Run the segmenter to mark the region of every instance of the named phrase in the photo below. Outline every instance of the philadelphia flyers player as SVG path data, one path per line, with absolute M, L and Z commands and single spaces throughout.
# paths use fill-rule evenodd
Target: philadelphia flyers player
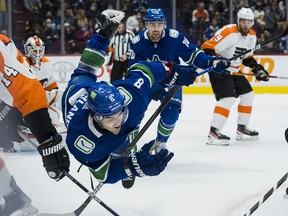
M 231 66 L 222 74 L 218 74 L 210 72 L 209 75 L 213 91 L 217 101 L 214 111 L 207 143 L 209 145 L 229 145 L 230 137 L 224 135 L 221 131 L 225 124 L 230 112 L 232 106 L 238 97 L 240 100 L 238 106 L 238 123 L 236 140 L 259 140 L 259 133 L 256 131 L 247 127 L 251 116 L 254 93 L 252 88 L 245 76 L 233 75 L 233 73 L 239 73 L 241 64 L 243 64 L 251 68 L 258 81 L 268 81 L 269 77 L 268 73 L 253 57 L 253 51 L 246 54 L 235 60 L 231 61 Z M 208 55 L 220 55 L 228 59 L 244 51 L 255 47 L 257 39 L 255 31 L 251 29 L 254 23 L 254 15 L 252 9 L 242 7 L 237 14 L 237 24 L 230 24 L 225 26 L 216 32 L 214 36 L 209 40 L 203 43 L 201 47 Z
M 61 106 L 61 98 L 63 91 L 60 90 L 53 76 L 53 69 L 51 64 L 48 59 L 44 57 L 45 47 L 43 41 L 37 36 L 29 37 L 24 46 L 26 57 L 23 58 L 22 55 L 16 47 L 11 39 L 4 35 L 0 35 L 0 39 L 5 43 L 8 49 L 9 53 L 16 57 L 16 59 L 30 70 L 36 77 L 42 85 L 45 91 L 48 102 L 48 112 L 53 124 L 56 128 L 59 134 L 65 133 L 66 129 L 64 123 L 62 119 Z M 15 108 L 11 107 L 3 102 L 0 102 L 0 113 L 3 117 L 0 121 L 0 125 L 2 136 L 0 133 L 0 146 L 4 152 L 18 152 L 22 150 L 35 150 L 27 143 L 19 136 L 17 132 L 18 128 L 17 125 L 25 126 L 22 120 L 22 116 L 20 112 Z M 28 134 L 30 139 L 34 138 L 29 130 L 25 130 Z
M 64 176 L 62 169 L 69 171 L 70 162 L 68 154 L 64 147 L 64 144 L 61 137 L 53 126 L 47 110 L 47 102 L 45 92 L 41 85 L 35 76 L 12 55 L 12 51 L 17 50 L 12 40 L 0 40 L 0 98 L 7 104 L 18 109 L 21 113 L 24 119 L 25 123 L 29 128 L 40 144 L 37 150 L 38 150 L 42 157 L 43 164 L 50 178 L 54 179 L 57 181 L 63 178 Z M 31 200 L 17 185 L 14 179 L 8 171 L 2 158 L 0 160 L 0 196 L 2 201 L 0 208 L 0 215 L 6 216 L 15 215 L 34 215 L 38 211 L 35 207 L 31 206 Z M 13 53 L 17 55 L 17 51 Z

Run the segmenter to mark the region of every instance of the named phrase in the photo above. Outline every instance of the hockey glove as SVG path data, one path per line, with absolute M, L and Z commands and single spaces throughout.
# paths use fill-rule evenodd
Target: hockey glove
M 285 131 L 285 137 L 287 144 L 288 142 L 288 127 Z
M 115 32 L 119 24 L 124 17 L 125 15 L 125 13 L 121 11 L 113 10 L 108 10 L 110 9 L 103 11 L 96 19 L 96 24 L 95 26 L 96 32 L 109 40 Z
M 259 81 L 269 81 L 269 75 L 267 71 L 266 71 L 262 65 L 258 64 L 252 69 L 252 72 L 256 75 L 256 79 Z
M 230 67 L 231 64 L 229 60 L 223 57 L 208 56 L 208 61 L 207 68 L 213 66 L 213 71 L 218 74 L 219 74 L 223 73 L 226 69 Z
M 50 178 L 55 179 L 57 182 L 65 176 L 61 169 L 63 169 L 69 172 L 70 163 L 69 156 L 65 148 L 65 146 L 61 136 L 57 134 L 53 139 L 42 144 L 37 147 L 38 152 L 40 153 L 42 157 L 43 165 L 45 168 Z
M 151 148 L 155 142 L 155 140 L 153 140 L 146 144 L 135 154 L 131 155 L 128 159 L 129 168 L 133 174 L 139 177 L 150 176 L 156 176 L 160 174 L 166 167 L 168 163 L 172 158 L 174 155 L 174 153 L 170 152 L 166 149 L 163 149 L 156 154 L 152 156 L 149 152 Z
M 159 100 L 165 99 L 164 98 L 169 90 L 169 89 L 165 84 L 161 83 L 157 83 L 159 82 L 155 83 L 154 84 L 150 90 L 149 93 L 150 98 L 151 98 L 156 101 Z
M 180 66 L 173 62 L 169 62 L 165 64 L 166 69 L 168 72 L 168 76 L 167 76 L 165 84 L 169 85 L 167 86 L 179 85 L 183 85 L 188 86 L 194 83 L 195 80 L 198 75 L 198 74 L 196 71 L 197 68 L 192 65 L 188 66 Z

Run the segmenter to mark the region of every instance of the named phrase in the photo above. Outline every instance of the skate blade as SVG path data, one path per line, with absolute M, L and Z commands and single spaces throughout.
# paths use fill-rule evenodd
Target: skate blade
M 259 140 L 259 136 L 258 135 L 256 136 L 251 136 L 243 134 L 237 134 L 236 139 L 236 140 L 241 141 L 255 141 Z
M 214 146 L 212 145 L 217 146 L 227 146 L 229 145 L 229 141 L 231 140 L 223 140 L 213 139 L 209 138 L 206 143 L 208 145 Z

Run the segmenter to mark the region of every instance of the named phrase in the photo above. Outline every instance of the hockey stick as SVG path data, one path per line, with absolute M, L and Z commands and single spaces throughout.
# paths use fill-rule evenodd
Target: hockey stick
M 251 76 L 256 76 L 256 74 L 246 73 L 235 73 L 231 75 L 246 76 L 244 75 Z M 284 79 L 288 79 L 288 77 L 279 76 L 269 75 L 269 78 Z
M 62 170 L 62 171 L 66 176 L 67 177 L 79 187 L 89 195 L 89 196 L 80 207 L 76 210 L 77 212 L 74 211 L 75 215 L 77 216 L 81 214 L 81 213 L 86 207 L 90 202 L 93 198 L 96 201 L 113 215 L 115 216 L 119 216 L 115 211 L 108 206 L 95 195 L 95 193 L 96 193 L 101 189 L 102 185 L 101 183 L 96 187 L 95 191 L 91 192 L 82 184 L 77 180 L 70 174 L 65 170 Z M 78 210 L 81 206 L 84 207 L 79 210 Z M 98 186 L 101 185 L 100 187 Z
M 97 197 L 95 195 L 101 188 L 103 184 L 104 183 L 99 183 L 99 184 L 95 189 L 93 192 L 91 192 L 83 185 L 65 170 L 62 170 L 63 173 L 72 181 L 79 187 L 86 192 L 89 196 L 76 210 L 70 213 L 63 214 L 41 213 L 40 213 L 36 215 L 43 216 L 51 216 L 55 215 L 64 216 L 79 216 L 90 202 L 93 198 L 95 200 L 106 209 L 111 213 L 116 216 L 118 216 L 118 214 L 114 211 L 101 200 Z M 28 138 L 26 134 L 20 129 L 18 129 L 18 132 L 21 137 L 36 149 L 38 145 Z
M 249 212 L 244 215 L 245 216 L 250 216 L 255 210 L 259 208 L 259 206 L 263 204 L 279 187 L 287 180 L 288 173 L 286 173 L 277 183 L 277 184 L 268 191 L 262 198 L 262 199 L 257 202 L 249 211 Z
M 254 47 L 245 51 L 242 52 L 237 55 L 234 56 L 228 59 L 228 61 L 232 61 L 250 52 L 260 49 L 270 43 L 276 40 L 281 38 L 282 37 L 286 37 L 288 34 L 288 26 L 287 24 L 285 31 L 283 32 L 279 35 L 269 39 L 268 40 L 258 44 Z M 199 75 L 199 76 L 207 72 L 212 71 L 213 71 L 214 66 L 212 66 L 200 72 Z
M 124 154 L 124 157 L 127 157 L 129 154 L 131 150 L 143 135 L 154 121 L 162 111 L 168 103 L 170 100 L 178 90 L 180 87 L 181 86 L 177 85 L 173 87 L 170 92 L 157 109 L 152 115 L 139 132 L 133 140 L 128 146 Z M 198 73 L 197 77 L 214 69 L 212 68 L 214 67 L 210 67 L 208 68 L 207 68 Z

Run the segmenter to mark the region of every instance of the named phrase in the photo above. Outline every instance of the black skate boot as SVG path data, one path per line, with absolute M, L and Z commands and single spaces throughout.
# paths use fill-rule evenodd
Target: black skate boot
M 230 137 L 226 136 L 227 135 L 222 134 L 220 130 L 216 128 L 211 126 L 210 131 L 208 135 L 208 139 L 206 143 L 208 145 L 212 145 L 225 146 L 229 145 Z
M 31 200 L 17 185 L 13 177 L 13 175 L 11 179 L 10 185 L 13 189 L 13 190 L 9 195 L 3 196 L 4 202 L 2 209 L 0 207 L 0 215 L 3 216 L 33 216 L 37 214 L 38 210 L 38 209 L 31 205 Z
M 236 140 L 242 141 L 246 141 L 257 140 L 259 139 L 259 133 L 256 131 L 252 129 L 250 129 L 246 126 L 245 125 L 241 125 L 239 124 L 237 129 L 237 133 Z

